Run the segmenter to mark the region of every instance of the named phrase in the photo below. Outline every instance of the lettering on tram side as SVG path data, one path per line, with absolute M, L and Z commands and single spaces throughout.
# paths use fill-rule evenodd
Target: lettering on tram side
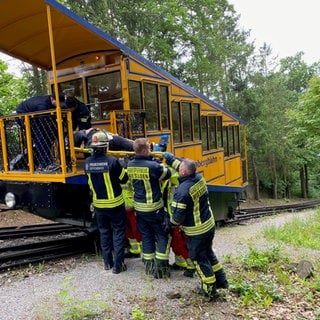
M 216 163 L 218 161 L 217 157 L 208 157 L 207 159 L 199 161 L 196 161 L 196 166 L 198 167 L 203 166 L 207 166 L 213 163 Z

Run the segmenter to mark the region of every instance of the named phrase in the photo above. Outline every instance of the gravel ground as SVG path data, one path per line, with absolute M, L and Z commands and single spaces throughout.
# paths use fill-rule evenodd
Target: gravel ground
M 181 271 L 172 271 L 171 279 L 151 279 L 145 275 L 141 259 L 127 259 L 128 271 L 115 275 L 103 269 L 101 257 L 91 256 L 57 261 L 13 273 L 0 273 L 0 320 L 27 320 L 64 319 L 61 310 L 67 310 L 67 302 L 80 306 L 84 300 L 94 303 L 107 311 L 105 317 L 77 318 L 78 319 L 109 319 L 120 320 L 125 319 L 180 320 L 205 319 L 226 320 L 239 319 L 235 313 L 233 303 L 227 291 L 223 290 L 221 301 L 208 303 L 201 300 L 200 296 L 193 292 L 194 288 L 199 284 L 199 279 L 184 278 Z M 302 212 L 283 214 L 256 220 L 250 223 L 223 228 L 217 230 L 213 245 L 219 259 L 223 262 L 225 255 L 237 256 L 247 251 L 250 245 L 260 248 L 268 248 L 273 245 L 265 242 L 261 235 L 261 231 L 265 226 L 272 225 L 280 226 L 294 217 L 308 217 L 313 211 L 309 210 Z M 307 259 L 314 263 L 320 260 L 320 251 L 299 250 L 295 248 L 285 247 L 284 249 L 294 261 L 298 262 L 302 259 Z M 135 317 L 131 314 L 138 307 L 146 313 L 142 318 Z M 278 319 L 297 319 L 285 316 Z M 146 309 L 151 313 L 152 317 L 147 316 Z M 85 310 L 89 310 L 89 306 L 84 306 Z

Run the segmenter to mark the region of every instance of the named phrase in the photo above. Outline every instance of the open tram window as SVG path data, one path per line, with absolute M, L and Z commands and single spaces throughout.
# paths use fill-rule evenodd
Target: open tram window
M 87 78 L 87 83 L 88 101 L 91 108 L 91 112 L 92 118 L 96 120 L 103 119 L 108 119 L 110 111 L 123 109 L 122 89 L 121 82 L 120 71 L 93 76 Z

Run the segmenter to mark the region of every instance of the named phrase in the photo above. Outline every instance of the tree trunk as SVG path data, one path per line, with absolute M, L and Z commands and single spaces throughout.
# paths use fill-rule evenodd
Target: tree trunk
M 304 166 L 305 177 L 306 189 L 306 198 L 310 197 L 309 196 L 309 182 L 308 171 L 308 167 L 306 163 Z
M 278 197 L 278 192 L 277 185 L 278 187 L 277 182 L 277 178 L 275 175 L 273 183 L 273 199 L 277 199 L 278 198 L 277 195 Z
M 252 167 L 253 177 L 253 187 L 254 199 L 256 200 L 260 200 L 259 185 L 259 178 L 256 169 L 254 158 L 255 157 L 251 156 Z
M 308 193 L 307 189 L 306 172 L 305 174 L 306 166 L 307 165 L 302 165 L 300 169 L 300 177 L 301 193 L 301 197 L 303 198 L 307 198 L 307 193 Z
M 272 195 L 273 199 L 277 199 L 278 197 L 278 179 L 276 167 L 275 162 L 275 160 L 273 156 L 272 161 L 270 164 L 270 168 L 272 171 L 272 177 L 273 175 L 272 183 L 273 181 L 272 190 Z

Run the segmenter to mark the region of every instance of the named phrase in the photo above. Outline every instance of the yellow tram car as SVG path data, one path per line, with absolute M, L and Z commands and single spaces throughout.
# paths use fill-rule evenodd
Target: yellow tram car
M 34 0 L 26 4 L 25 0 L 1 0 L 0 5 L 0 51 L 48 71 L 49 89 L 57 95 L 61 92 L 75 97 L 86 104 L 90 110 L 92 126 L 131 139 L 146 137 L 156 145 L 164 134 L 168 139 L 167 150 L 180 157 L 187 157 L 195 160 L 199 170 L 206 179 L 216 220 L 221 221 L 231 218 L 241 196 L 248 184 L 245 136 L 245 122 L 223 106 L 209 99 L 78 16 L 54 0 Z M 90 207 L 91 200 L 83 167 L 87 150 L 75 147 L 70 111 L 62 108 L 58 102 L 56 108 L 42 113 L 14 114 L 0 118 L 0 201 L 5 202 L 8 206 L 26 208 L 35 213 L 56 220 L 69 221 L 86 225 L 91 220 Z M 42 172 L 37 169 L 37 160 L 34 153 L 34 138 L 30 124 L 36 118 L 42 119 L 44 126 L 52 126 L 52 155 L 59 166 L 59 170 L 52 172 Z M 130 152 L 114 152 L 114 156 L 123 157 L 130 156 Z M 154 154 L 161 158 L 161 153 Z

